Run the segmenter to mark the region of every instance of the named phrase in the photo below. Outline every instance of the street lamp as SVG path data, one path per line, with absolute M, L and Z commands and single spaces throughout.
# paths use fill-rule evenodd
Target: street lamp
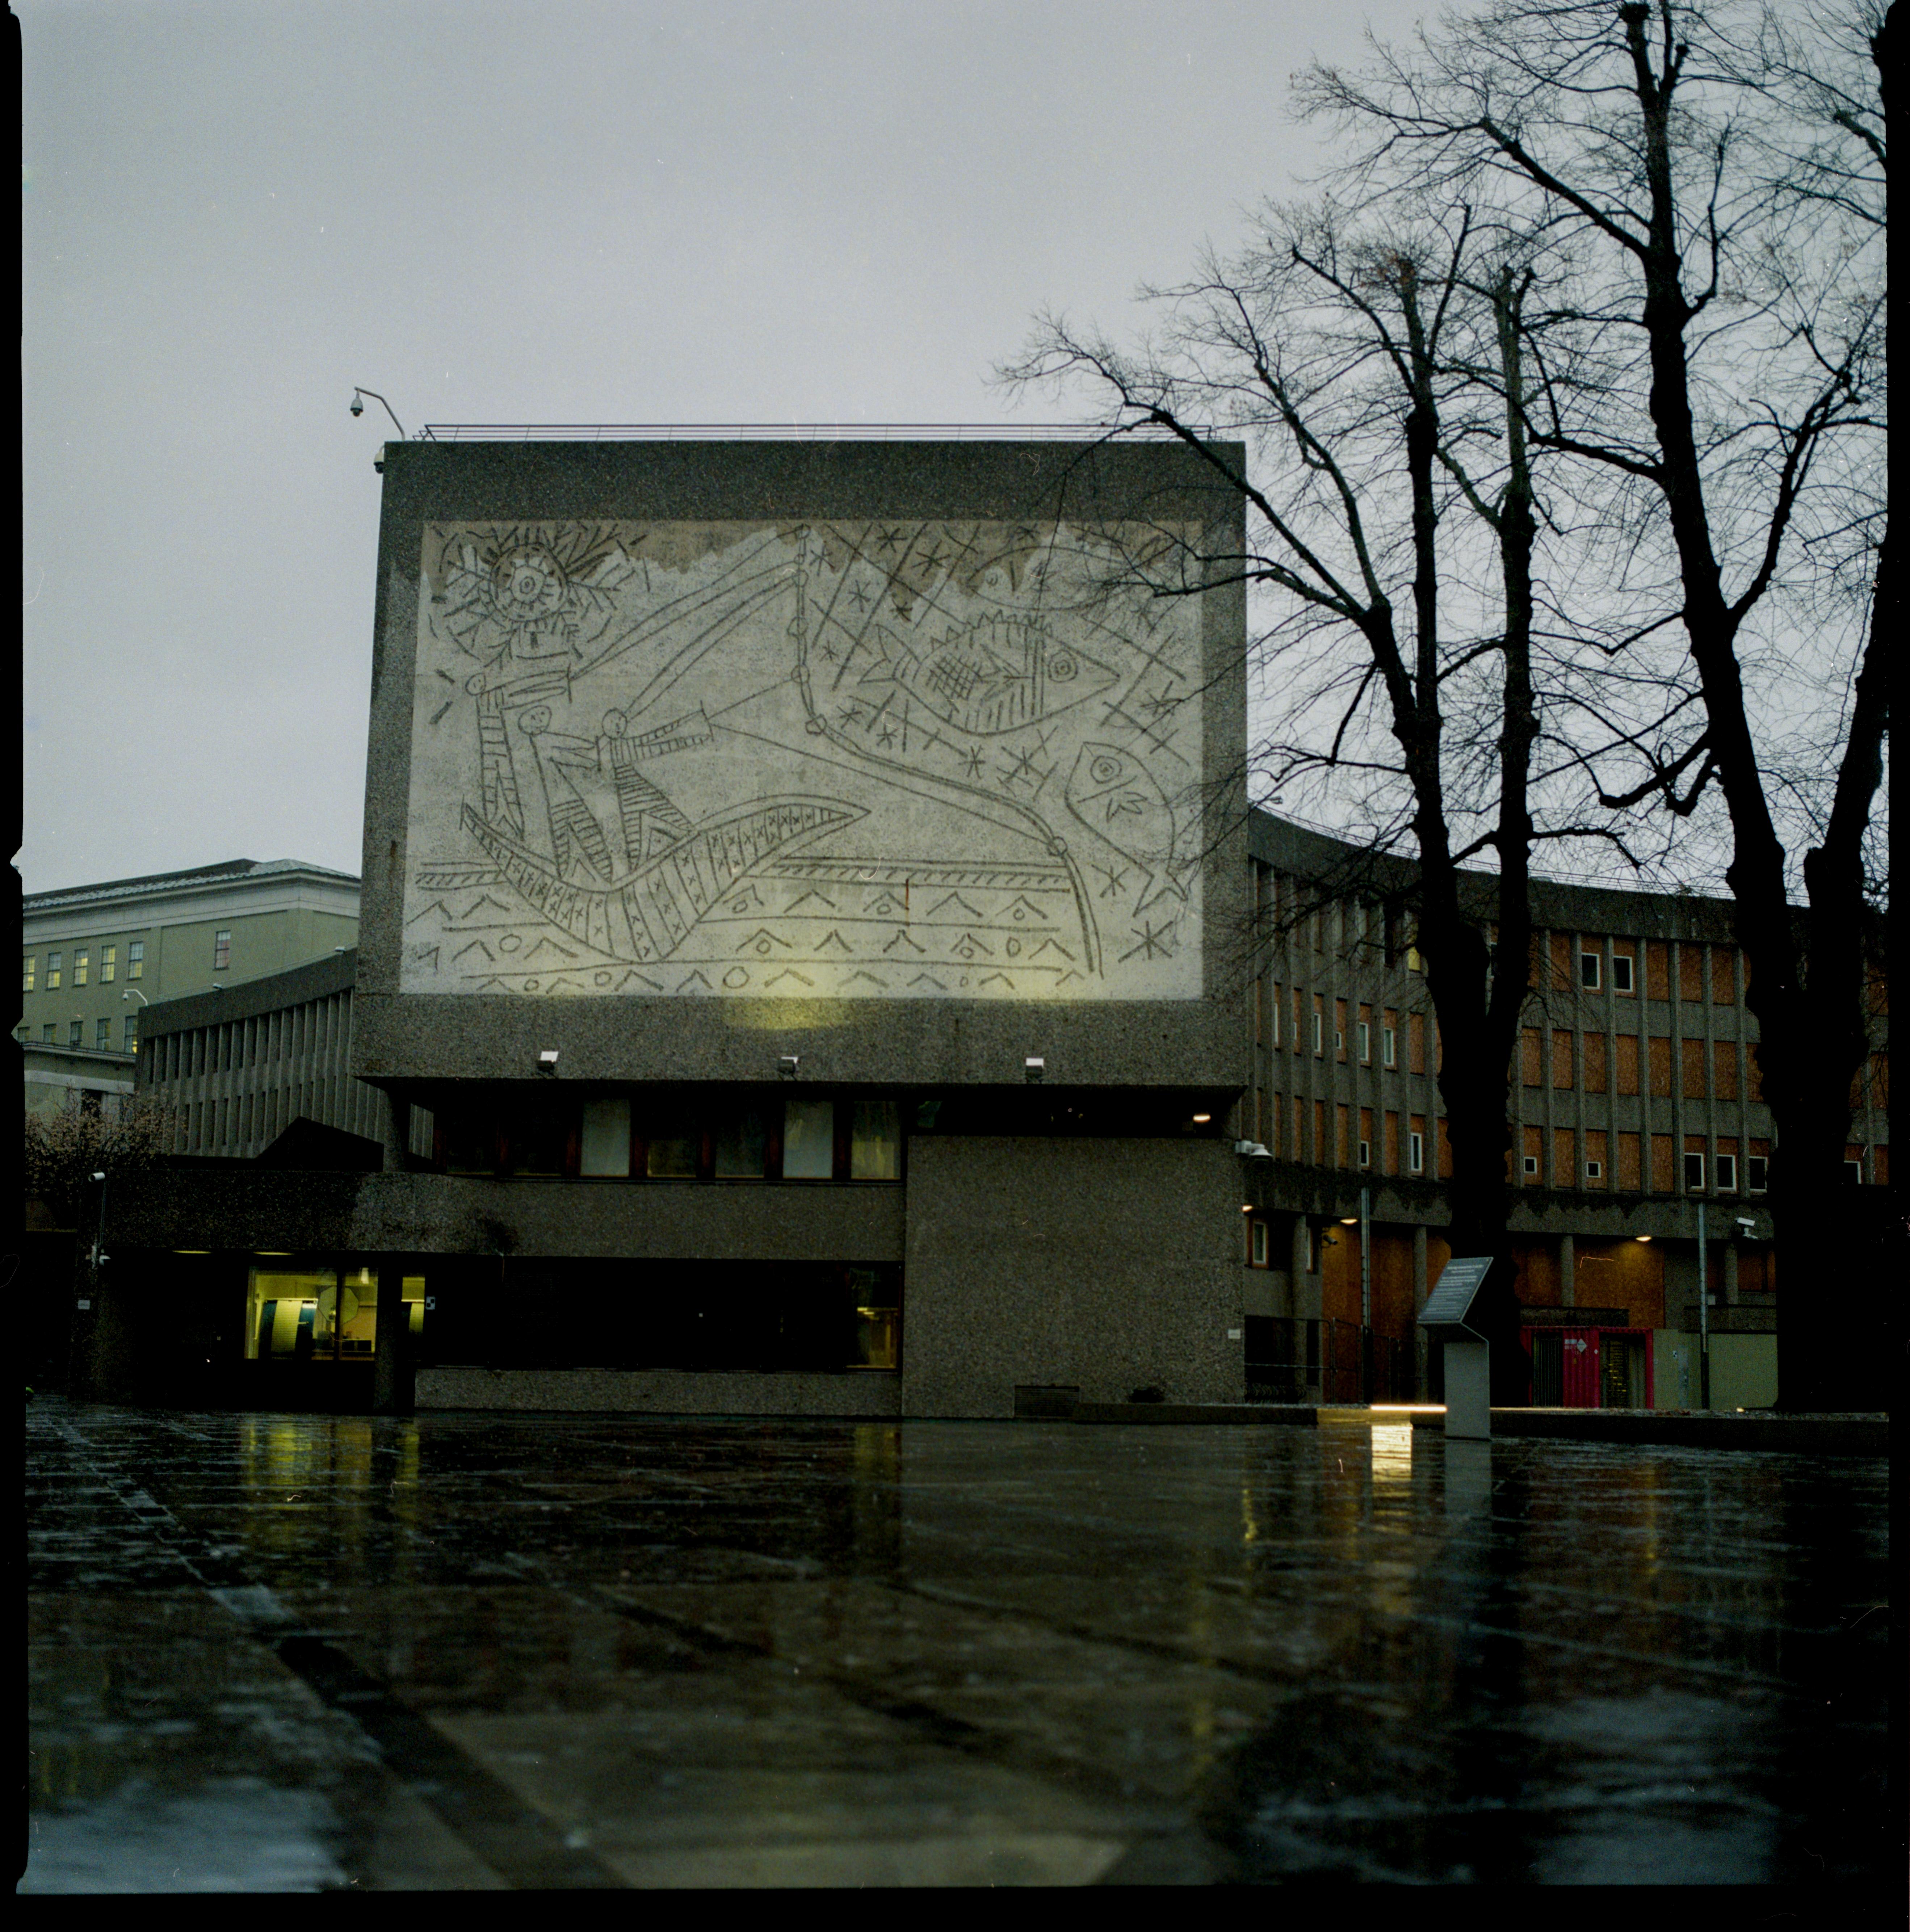
M 407 435 L 386 399 L 377 392 L 355 386 L 352 399 L 349 406 L 349 412 L 355 418 L 364 413 L 364 398 L 369 397 L 384 406 L 398 430 L 401 438 Z

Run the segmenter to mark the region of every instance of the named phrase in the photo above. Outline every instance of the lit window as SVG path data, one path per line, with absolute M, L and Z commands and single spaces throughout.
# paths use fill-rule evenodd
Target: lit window
M 1251 1222 L 1251 1258 L 1252 1265 L 1262 1268 L 1267 1266 L 1269 1249 L 1267 1224 L 1264 1220 L 1256 1220 Z
M 1601 984 L 1601 955 L 1597 952 L 1582 951 L 1579 956 L 1579 968 L 1582 986 L 1588 990 L 1598 990 Z
M 28 956 L 23 958 L 22 992 L 30 993 L 36 989 L 36 956 Z
M 1768 1182 L 1768 1156 L 1750 1156 L 1747 1157 L 1747 1186 L 1749 1192 L 1760 1192 L 1766 1191 Z
M 1362 1022 L 1358 1023 L 1358 1057 L 1361 1064 L 1370 1064 L 1371 1059 L 1370 1042 L 1371 1028 L 1369 1022 Z
M 73 984 L 76 988 L 87 985 L 88 981 L 89 953 L 86 949 L 76 949 L 74 955 Z
M 1409 1135 L 1409 1172 L 1417 1174 L 1423 1170 L 1423 1136 L 1415 1131 Z
M 1705 1157 L 1702 1154 L 1687 1152 L 1683 1156 L 1684 1186 L 1687 1192 L 1702 1192 L 1705 1188 Z
M 1735 1192 L 1737 1185 L 1736 1156 L 1721 1154 L 1717 1157 L 1715 1166 L 1716 1186 L 1720 1192 Z
M 586 1099 L 582 1104 L 579 1171 L 581 1176 L 628 1178 L 630 1168 L 630 1105 L 627 1096 Z
M 785 1103 L 782 1172 L 784 1179 L 830 1179 L 833 1174 L 834 1133 L 833 1102 L 825 1100 L 788 1101 Z
M 144 942 L 135 941 L 129 944 L 127 950 L 127 980 L 137 980 L 143 976 Z
M 128 1054 L 136 1053 L 138 1044 L 136 1016 L 129 1015 L 124 1018 L 122 1051 Z
M 95 1048 L 99 1050 L 111 1050 L 111 1018 L 102 1017 L 96 1021 Z
M 1612 982 L 1614 992 L 1629 994 L 1634 991 L 1634 964 L 1632 956 L 1615 952 L 1612 962 Z
M 58 989 L 61 985 L 62 954 L 56 951 L 49 952 L 47 959 L 46 988 L 49 991 Z
M 100 977 L 102 984 L 113 982 L 115 977 L 117 946 L 109 945 L 102 946 Z
M 231 935 L 229 930 L 219 930 L 215 932 L 214 950 L 212 965 L 214 970 L 223 970 L 229 966 L 230 956 Z
M 1585 1163 L 1585 1174 L 1588 1180 L 1597 1180 L 1603 1178 L 1603 1163 L 1598 1160 L 1588 1160 Z
M 889 1100 L 857 1101 L 853 1111 L 850 1176 L 853 1180 L 894 1180 L 900 1178 L 900 1129 L 896 1106 Z
M 1416 945 L 1407 947 L 1405 962 L 1406 970 L 1413 974 L 1423 974 L 1424 970 L 1423 956 Z

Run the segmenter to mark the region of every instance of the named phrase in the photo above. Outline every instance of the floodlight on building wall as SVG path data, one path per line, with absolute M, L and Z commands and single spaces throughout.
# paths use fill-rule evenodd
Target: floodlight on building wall
M 1273 1157 L 1270 1150 L 1262 1144 L 1250 1139 L 1240 1139 L 1234 1143 L 1234 1150 L 1237 1155 L 1248 1158 L 1270 1160 Z
M 1045 1058 L 1039 1056 L 1025 1057 L 1024 1064 L 1025 1080 L 1030 1084 L 1038 1084 L 1044 1079 L 1045 1068 Z
M 540 1052 L 538 1060 L 538 1068 L 540 1074 L 548 1076 L 555 1074 L 559 1058 L 559 1049 L 545 1049 Z
M 1212 1115 L 1208 1113 L 1195 1113 L 1192 1117 L 1192 1123 L 1196 1125 L 1206 1124 L 1211 1121 Z
M 792 1054 L 780 1055 L 778 1063 L 778 1078 L 785 1081 L 793 1081 L 796 1078 L 800 1056 Z

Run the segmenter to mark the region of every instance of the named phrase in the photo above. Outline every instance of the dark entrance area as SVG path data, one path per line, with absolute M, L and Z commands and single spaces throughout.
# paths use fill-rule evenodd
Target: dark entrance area
M 814 1370 L 899 1367 L 901 1284 L 898 1264 L 839 1262 L 577 1260 L 494 1257 L 436 1261 L 433 1282 L 434 1311 L 427 1340 L 430 1361 L 497 1367 Z

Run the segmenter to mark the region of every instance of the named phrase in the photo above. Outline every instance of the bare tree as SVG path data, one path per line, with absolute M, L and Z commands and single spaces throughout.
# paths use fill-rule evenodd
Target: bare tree
M 25 1196 L 43 1202 L 59 1227 L 78 1227 L 93 1176 L 103 1175 L 108 1185 L 115 1178 L 155 1166 L 164 1146 L 166 1120 L 163 1110 L 150 1100 L 111 1096 L 98 1108 L 75 1104 L 55 1112 L 26 1112 L 23 1150 Z
M 1864 970 L 1882 874 L 1870 833 L 1888 728 L 1876 613 L 1895 605 L 1897 566 L 1882 489 L 1883 307 L 1880 250 L 1888 142 L 1880 81 L 1891 84 L 1885 22 L 1871 16 L 1870 86 L 1852 64 L 1852 34 L 1781 27 L 1747 7 L 1675 5 L 1672 0 L 1498 0 L 1353 76 L 1317 68 L 1302 82 L 1303 100 L 1366 139 L 1363 178 L 1415 191 L 1501 196 L 1575 265 L 1572 308 L 1582 352 L 1573 369 L 1543 369 L 1525 399 L 1530 442 L 1573 464 L 1641 567 L 1612 586 L 1615 600 L 1671 595 L 1633 626 L 1641 634 L 1672 617 L 1701 702 L 1682 742 L 1651 748 L 1644 779 L 1603 794 L 1619 810 L 1654 801 L 1687 813 L 1714 787 L 1729 816 L 1729 883 L 1759 1028 L 1762 1088 L 1776 1128 L 1771 1184 L 1780 1243 L 1813 1222 L 1842 1174 L 1852 1082 L 1867 1053 Z M 1820 1336 L 1801 1312 L 1780 1330 L 1786 1404 L 1821 1402 L 1828 1392 Z M 1855 590 L 1866 622 L 1827 630 L 1839 586 Z M 1800 720 L 1808 698 L 1828 692 L 1832 703 Z
M 1444 1050 L 1439 1078 L 1452 1148 L 1453 1241 L 1460 1251 L 1491 1250 L 1503 1240 L 1510 1204 L 1508 1079 L 1532 971 L 1530 860 L 1540 840 L 1621 836 L 1574 814 L 1568 783 L 1584 776 L 1570 759 L 1540 768 L 1539 672 L 1565 662 L 1573 627 L 1554 594 L 1570 556 L 1535 567 L 1541 542 L 1528 431 L 1527 304 L 1540 272 L 1518 236 L 1452 199 L 1355 219 L 1332 207 L 1267 209 L 1256 242 L 1232 261 L 1210 260 L 1196 283 L 1156 294 L 1168 319 L 1163 338 L 1131 353 L 1048 316 L 1009 381 L 1087 385 L 1117 404 L 1123 425 L 1170 431 L 1213 466 L 1249 507 L 1249 546 L 1240 557 L 1190 557 L 1150 587 L 1170 596 L 1234 576 L 1271 598 L 1275 619 L 1255 646 L 1255 672 L 1279 683 L 1279 721 L 1253 760 L 1269 790 L 1314 776 L 1354 782 L 1375 850 L 1404 848 L 1414 857 L 1416 931 Z M 1499 1400 L 1525 1400 L 1510 1295 L 1487 1317 L 1505 1345 L 1494 1354 Z M 1222 424 L 1247 437 L 1244 470 L 1204 426 Z M 1556 808 L 1534 819 L 1537 792 Z

